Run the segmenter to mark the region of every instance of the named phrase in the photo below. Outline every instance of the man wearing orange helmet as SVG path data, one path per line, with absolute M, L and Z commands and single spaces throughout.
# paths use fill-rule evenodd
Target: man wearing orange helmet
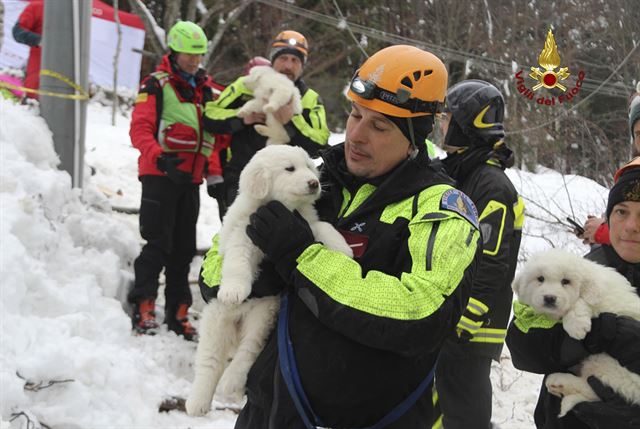
M 308 46 L 306 38 L 296 31 L 287 30 L 278 34 L 271 43 L 270 58 L 273 68 L 293 81 L 300 92 L 303 112 L 294 116 L 292 105 L 286 105 L 276 112 L 275 116 L 284 125 L 290 138 L 289 144 L 302 147 L 313 157 L 317 157 L 320 149 L 326 147 L 330 133 L 327 126 L 325 110 L 318 93 L 307 86 L 301 77 L 308 54 Z M 216 101 L 207 104 L 204 117 L 204 126 L 208 131 L 218 134 L 231 134 L 230 148 L 224 169 L 224 194 L 229 205 L 234 201 L 237 191 L 240 172 L 256 152 L 266 145 L 266 137 L 259 135 L 254 128 L 254 124 L 265 123 L 265 113 L 253 113 L 243 118 L 237 116 L 238 110 L 248 101 L 253 98 L 253 93 L 243 84 L 247 76 L 243 75 L 227 87 Z
M 454 335 L 455 325 L 467 302 L 476 260 L 481 249 L 476 210 L 469 198 L 455 188 L 438 161 L 430 161 L 423 141 L 433 128 L 433 118 L 444 98 L 447 85 L 447 69 L 435 55 L 411 46 L 401 45 L 385 48 L 367 59 L 352 80 L 348 94 L 353 106 L 346 124 L 346 142 L 323 151 L 322 183 L 325 191 L 317 204 L 320 216 L 341 231 L 354 251 L 353 260 L 316 242 L 306 221 L 275 200 L 255 211 L 246 232 L 255 245 L 264 252 L 270 270 L 278 274 L 284 290 L 276 334 L 271 337 L 249 373 L 247 384 L 248 400 L 234 427 L 243 429 L 336 427 L 341 428 L 426 428 L 435 419 L 431 393 L 436 358 L 446 337 Z M 215 286 L 216 278 L 203 278 L 205 286 Z

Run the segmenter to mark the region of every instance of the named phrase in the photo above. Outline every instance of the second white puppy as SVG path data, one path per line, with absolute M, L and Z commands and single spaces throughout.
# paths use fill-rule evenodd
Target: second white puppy
M 530 306 L 538 312 L 557 320 L 561 320 L 565 331 L 573 338 L 582 340 L 591 329 L 591 319 L 602 313 L 607 312 L 640 320 L 640 298 L 626 278 L 613 269 L 596 263 L 559 249 L 554 249 L 535 255 L 529 260 L 515 278 L 512 286 L 520 301 Z M 630 402 L 640 405 L 640 375 L 635 374 L 625 368 L 615 359 L 605 353 L 589 355 L 583 360 L 576 375 L 568 373 L 554 373 L 547 376 L 545 384 L 550 393 L 562 397 L 560 415 L 562 417 L 577 404 L 584 401 L 596 401 L 600 400 L 588 383 L 587 378 L 593 375 Z
M 254 98 L 245 103 L 237 113 L 237 117 L 244 117 L 251 113 L 265 113 L 267 123 L 254 125 L 255 130 L 262 135 L 268 137 L 266 144 L 268 145 L 289 143 L 290 138 L 284 126 L 275 118 L 274 113 L 287 104 L 292 103 L 293 113 L 298 114 L 302 113 L 301 96 L 299 90 L 287 76 L 278 72 L 269 66 L 257 66 L 252 68 L 249 74 L 244 80 L 245 86 L 253 92 Z
M 216 298 L 205 307 L 200 328 L 200 337 L 195 360 L 195 378 L 186 405 L 187 414 L 202 415 L 208 412 L 216 389 L 222 398 L 234 402 L 239 402 L 243 396 L 248 372 L 262 348 L 273 326 L 279 305 L 279 297 L 252 298 L 244 301 L 250 295 L 252 283 L 257 278 L 259 265 L 264 255 L 249 239 L 245 231 L 250 217 L 259 207 L 272 200 L 281 201 L 289 210 L 297 210 L 309 224 L 315 238 L 331 249 L 341 252 L 351 257 L 353 252 L 340 233 L 329 223 L 320 221 L 312 203 L 319 198 L 321 189 L 317 170 L 306 152 L 301 148 L 283 145 L 267 147 L 257 152 L 240 174 L 239 194 L 225 216 L 219 237 L 219 252 L 223 257 L 220 288 Z M 228 357 L 232 360 L 225 369 Z

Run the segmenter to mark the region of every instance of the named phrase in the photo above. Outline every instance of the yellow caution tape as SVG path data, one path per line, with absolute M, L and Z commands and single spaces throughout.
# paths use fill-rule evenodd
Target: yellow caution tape
M 38 89 L 34 89 L 12 84 L 4 81 L 0 81 L 0 88 L 15 89 L 24 92 L 34 93 L 42 95 L 74 100 L 87 100 L 90 98 L 88 93 L 77 84 L 68 78 L 52 70 L 42 69 L 39 75 L 52 77 L 61 81 L 69 86 L 77 92 L 76 94 L 69 94 L 44 90 Z

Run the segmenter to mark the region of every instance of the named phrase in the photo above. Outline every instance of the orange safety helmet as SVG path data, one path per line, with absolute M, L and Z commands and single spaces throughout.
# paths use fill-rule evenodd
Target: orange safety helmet
M 431 53 L 408 45 L 395 45 L 383 49 L 368 58 L 357 72 L 351 82 L 347 95 L 351 100 L 369 109 L 394 117 L 416 117 L 436 114 L 444 101 L 447 88 L 448 74 L 445 66 L 440 59 Z
M 270 58 L 271 62 L 273 63 L 276 57 L 282 54 L 292 54 L 298 56 L 304 65 L 306 61 L 308 53 L 308 44 L 306 38 L 299 32 L 291 30 L 286 30 L 279 33 L 274 39 L 271 45 Z

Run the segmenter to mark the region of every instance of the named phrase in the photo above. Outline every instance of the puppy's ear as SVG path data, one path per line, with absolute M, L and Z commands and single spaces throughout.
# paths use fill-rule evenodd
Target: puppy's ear
M 519 274 L 515 276 L 513 281 L 512 282 L 511 286 L 515 294 L 519 296 L 520 294 L 520 289 L 522 286 L 523 281 L 524 283 L 524 277 L 523 273 L 519 273 Z
M 245 167 L 240 176 L 239 187 L 240 192 L 248 194 L 251 197 L 257 199 L 263 199 L 269 194 L 270 174 L 268 168 L 258 162 L 250 163 Z
M 610 280 L 607 278 L 608 270 L 605 268 L 600 266 L 596 263 L 583 259 L 582 274 L 583 272 L 582 281 L 579 287 L 580 296 L 588 305 L 593 306 L 597 304 L 601 299 L 601 284 L 606 284 Z

